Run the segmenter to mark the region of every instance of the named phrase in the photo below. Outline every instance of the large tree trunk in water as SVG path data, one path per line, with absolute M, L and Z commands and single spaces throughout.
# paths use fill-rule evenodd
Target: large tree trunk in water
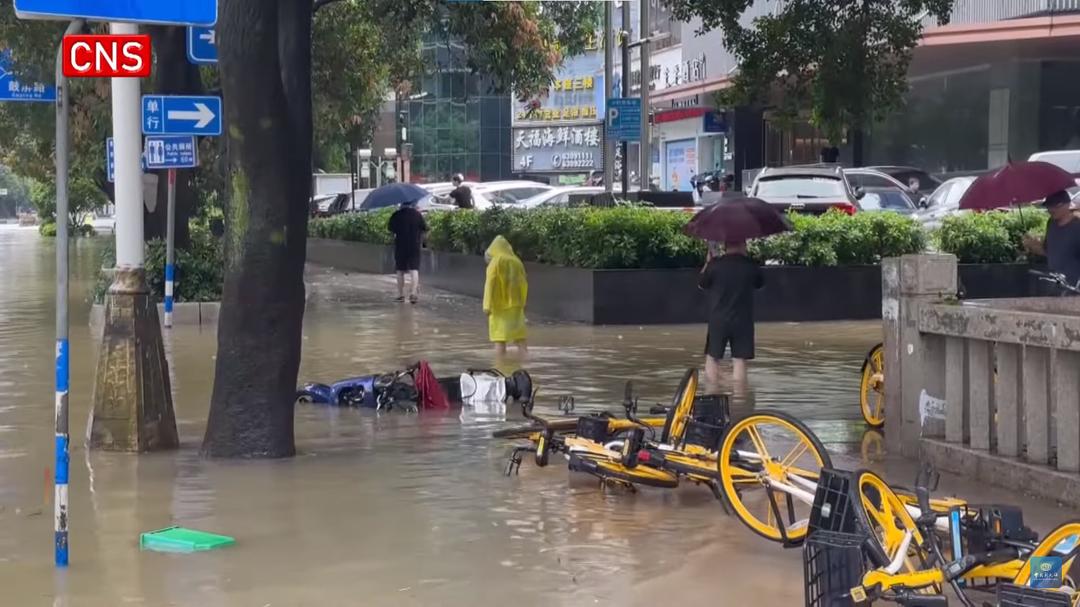
M 198 66 L 191 64 L 186 57 L 186 27 L 157 26 L 149 29 L 153 39 L 153 47 L 157 56 L 155 86 L 157 93 L 172 95 L 197 95 L 204 92 Z M 175 240 L 177 249 L 186 249 L 190 246 L 189 220 L 195 209 L 195 192 L 191 184 L 192 170 L 177 170 Z M 159 175 L 157 205 L 153 214 L 144 208 L 144 236 L 147 241 L 153 238 L 165 239 L 167 227 L 167 179 L 164 171 L 156 171 Z
M 230 167 L 230 195 L 226 209 L 226 274 L 219 327 L 215 382 L 203 450 L 205 455 L 221 457 L 287 457 L 295 454 L 293 427 L 295 389 L 300 360 L 305 297 L 303 282 L 312 143 L 310 83 L 311 0 L 223 0 L 219 13 L 218 30 Z

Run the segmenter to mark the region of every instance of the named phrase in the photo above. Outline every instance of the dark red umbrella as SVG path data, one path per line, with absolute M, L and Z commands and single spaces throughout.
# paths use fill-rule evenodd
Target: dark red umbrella
M 736 198 L 723 200 L 705 208 L 697 213 L 684 228 L 684 233 L 706 240 L 717 242 L 734 242 L 764 237 L 791 230 L 791 225 L 785 216 L 772 205 L 757 198 Z
M 959 209 L 985 210 L 1026 204 L 1041 200 L 1054 193 L 1077 186 L 1075 178 L 1062 168 L 1046 162 L 1036 161 L 1029 162 L 1021 161 L 1010 163 L 990 173 L 980 176 L 969 187 L 959 202 Z

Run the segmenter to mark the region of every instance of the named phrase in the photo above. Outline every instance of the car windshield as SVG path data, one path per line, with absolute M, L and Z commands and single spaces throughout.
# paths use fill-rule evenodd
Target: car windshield
M 869 211 L 876 210 L 905 211 L 915 210 L 916 206 L 909 196 L 899 190 L 893 189 L 891 190 L 881 190 L 867 191 L 859 201 L 860 209 Z
M 917 189 L 924 192 L 933 190 L 940 186 L 941 182 L 924 171 L 913 169 L 909 170 L 898 169 L 898 170 L 889 171 L 890 176 L 905 185 L 911 184 L 913 179 L 917 179 L 919 183 Z
M 765 176 L 758 181 L 755 195 L 760 198 L 845 198 L 845 190 L 842 182 L 835 178 L 792 175 L 769 178 Z

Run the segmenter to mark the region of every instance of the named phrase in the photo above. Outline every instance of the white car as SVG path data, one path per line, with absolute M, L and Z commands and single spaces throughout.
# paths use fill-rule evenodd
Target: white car
M 925 208 L 915 213 L 914 217 L 927 229 L 938 229 L 945 217 L 959 213 L 959 203 L 964 194 L 975 180 L 976 176 L 964 176 L 946 180 L 926 199 Z
M 523 200 L 554 189 L 554 186 L 536 182 L 526 181 L 467 182 L 463 183 L 472 190 L 473 200 L 476 209 L 483 210 L 496 205 L 506 206 L 515 205 Z M 452 201 L 448 200 L 448 195 L 455 187 L 452 183 L 442 182 L 443 183 L 425 184 L 421 186 L 428 190 L 438 202 L 430 208 L 454 208 Z
M 514 208 L 530 209 L 545 206 L 569 206 L 572 198 L 579 198 L 590 197 L 604 192 L 604 187 L 582 186 L 565 186 L 554 188 L 513 204 Z
M 1059 151 L 1046 151 L 1033 154 L 1029 157 L 1029 161 L 1040 161 L 1055 165 L 1069 173 L 1075 175 L 1080 174 L 1080 150 L 1061 150 Z M 1080 179 L 1077 183 L 1080 184 Z

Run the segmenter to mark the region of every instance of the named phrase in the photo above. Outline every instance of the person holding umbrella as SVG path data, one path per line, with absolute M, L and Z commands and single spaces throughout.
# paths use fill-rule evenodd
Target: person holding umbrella
M 1080 285 L 1080 219 L 1071 210 L 1071 198 L 1067 191 L 1060 191 L 1047 197 L 1043 203 L 1050 215 L 1044 240 L 1030 235 L 1024 235 L 1024 245 L 1029 252 L 1047 257 L 1049 272 L 1062 274 L 1070 285 Z
M 418 303 L 419 283 L 419 270 L 422 242 L 427 230 L 427 226 L 422 214 L 418 211 L 415 200 L 402 202 L 401 207 L 390 216 L 387 229 L 395 235 L 394 250 L 395 266 L 397 277 L 397 302 L 405 302 L 404 286 L 406 273 L 410 278 L 409 302 L 413 304 Z
M 700 275 L 699 286 L 708 295 L 708 319 L 705 368 L 707 381 L 715 385 L 719 382 L 720 363 L 729 349 L 733 363 L 733 377 L 736 388 L 745 388 L 747 381 L 747 362 L 755 357 L 754 292 L 764 286 L 764 276 L 758 264 L 747 255 L 747 240 L 791 230 L 790 223 L 771 205 L 756 198 L 738 198 L 715 204 L 699 212 L 684 228 L 685 233 L 707 240 L 724 243 L 723 255 L 716 256 L 710 251 L 707 262 Z

